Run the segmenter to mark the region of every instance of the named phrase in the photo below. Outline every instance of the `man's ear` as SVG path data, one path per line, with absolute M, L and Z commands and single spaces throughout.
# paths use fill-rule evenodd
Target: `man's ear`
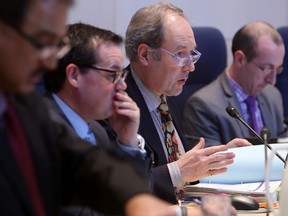
M 67 65 L 65 70 L 66 74 L 67 81 L 71 84 L 69 85 L 75 86 L 73 87 L 78 87 L 78 83 L 80 72 L 80 70 L 78 66 L 74 64 L 73 65 L 72 63 Z
M 238 50 L 234 53 L 234 60 L 237 66 L 237 67 L 241 67 L 248 62 L 247 61 L 246 55 L 242 52 L 244 51 Z
M 139 60 L 143 65 L 147 65 L 148 64 L 148 60 L 149 50 L 148 52 L 149 48 L 148 45 L 144 44 L 140 44 L 138 47 L 137 51 Z

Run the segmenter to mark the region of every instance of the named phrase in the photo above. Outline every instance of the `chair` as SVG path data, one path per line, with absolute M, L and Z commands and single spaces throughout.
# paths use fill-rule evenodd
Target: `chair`
M 195 71 L 189 74 L 189 77 L 183 88 L 182 93 L 178 96 L 174 97 L 170 97 L 171 103 L 177 103 L 177 108 L 175 108 L 178 116 L 182 119 L 182 113 L 186 102 L 189 97 L 195 92 L 201 88 L 205 86 L 211 82 L 215 79 L 223 72 L 227 65 L 227 53 L 225 40 L 223 34 L 217 29 L 213 27 L 193 27 L 194 34 L 197 45 L 197 49 L 203 54 L 195 66 Z
M 279 32 L 283 39 L 286 51 L 286 52 L 283 63 L 284 70 L 283 71 L 281 74 L 277 75 L 277 79 L 276 86 L 278 88 L 282 95 L 284 108 L 284 116 L 287 123 L 288 117 L 288 93 L 287 89 L 288 81 L 288 26 L 284 26 L 286 27 L 282 27 L 278 28 L 278 32 Z

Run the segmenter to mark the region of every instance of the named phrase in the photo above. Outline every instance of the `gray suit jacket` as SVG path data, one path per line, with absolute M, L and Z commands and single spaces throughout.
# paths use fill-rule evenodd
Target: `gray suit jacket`
M 224 71 L 217 79 L 207 86 L 201 89 L 190 97 L 186 103 L 184 110 L 184 128 L 186 133 L 191 136 L 204 137 L 206 141 L 206 146 L 210 146 L 224 144 L 235 138 L 247 138 L 251 136 L 249 130 L 239 121 L 229 116 L 226 111 L 226 108 L 229 104 L 237 109 L 241 116 L 243 116 L 238 99 L 228 80 L 226 73 Z M 270 129 L 271 137 L 282 137 L 287 136 L 287 129 L 284 123 L 283 105 L 281 96 L 279 92 L 274 86 L 267 85 L 260 93 L 257 98 L 262 116 L 264 126 Z

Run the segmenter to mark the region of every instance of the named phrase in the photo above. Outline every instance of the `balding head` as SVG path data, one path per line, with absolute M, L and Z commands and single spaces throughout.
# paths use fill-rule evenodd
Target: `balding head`
M 247 24 L 237 31 L 233 39 L 232 44 L 232 53 L 234 57 L 234 55 L 235 51 L 240 50 L 244 52 L 249 62 L 254 58 L 257 56 L 257 47 L 259 38 L 266 36 L 270 37 L 275 44 L 279 46 L 283 44 L 283 42 L 282 38 L 278 32 L 274 27 L 267 23 L 262 21 L 256 21 Z

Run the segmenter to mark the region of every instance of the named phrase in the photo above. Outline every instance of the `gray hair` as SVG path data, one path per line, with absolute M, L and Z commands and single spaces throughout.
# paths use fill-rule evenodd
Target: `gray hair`
M 160 47 L 164 40 L 164 36 L 163 21 L 168 12 L 173 13 L 185 18 L 183 11 L 179 8 L 169 3 L 165 2 L 159 2 L 143 8 L 139 9 L 132 17 L 127 29 L 125 39 L 125 46 L 126 54 L 131 63 L 137 61 L 137 49 L 140 44 L 146 44 L 151 47 L 156 49 Z

